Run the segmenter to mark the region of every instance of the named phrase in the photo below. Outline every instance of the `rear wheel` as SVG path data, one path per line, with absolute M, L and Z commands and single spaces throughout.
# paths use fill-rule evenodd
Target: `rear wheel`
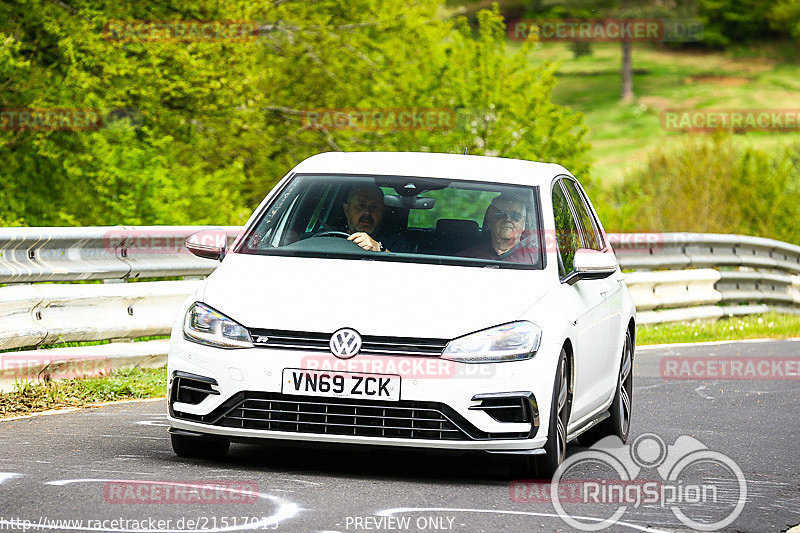
M 523 456 L 514 459 L 512 463 L 512 475 L 517 476 L 529 477 L 551 478 L 566 456 L 567 434 L 567 428 L 571 411 L 572 395 L 569 385 L 569 371 L 566 351 L 562 348 L 558 365 L 557 367 L 548 426 L 548 440 L 544 447 L 546 454 L 538 456 Z
M 172 446 L 174 453 L 180 457 L 212 459 L 218 459 L 222 458 L 227 454 L 230 444 L 229 440 L 217 438 L 201 436 L 190 436 L 172 433 L 170 436 Z

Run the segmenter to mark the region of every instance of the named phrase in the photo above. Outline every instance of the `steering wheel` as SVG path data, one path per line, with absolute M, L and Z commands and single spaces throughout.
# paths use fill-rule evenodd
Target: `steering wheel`
M 324 231 L 320 233 L 314 235 L 314 237 L 332 237 L 349 238 L 351 234 L 341 231 L 337 231 L 332 230 L 328 231 Z

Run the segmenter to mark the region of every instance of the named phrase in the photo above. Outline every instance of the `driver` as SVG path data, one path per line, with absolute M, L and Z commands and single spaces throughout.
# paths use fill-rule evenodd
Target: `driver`
M 533 248 L 535 243 L 525 244 L 501 259 L 502 255 L 507 253 L 519 245 L 522 238 L 530 236 L 530 232 L 525 231 L 527 216 L 526 204 L 522 199 L 507 193 L 503 193 L 493 199 L 486 211 L 484 231 L 488 228 L 489 240 L 483 244 L 461 251 L 457 256 L 491 260 L 500 260 L 519 263 L 536 264 L 538 255 Z
M 383 191 L 379 187 L 372 185 L 360 185 L 352 188 L 343 207 L 347 219 L 348 231 L 352 234 L 347 238 L 365 250 L 378 251 L 388 251 L 383 244 L 372 237 L 378 237 L 378 231 L 383 218 L 385 208 Z

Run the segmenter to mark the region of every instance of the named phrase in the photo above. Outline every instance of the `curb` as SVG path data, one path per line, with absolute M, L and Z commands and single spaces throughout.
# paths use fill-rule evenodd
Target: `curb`
M 53 409 L 31 413 L 23 415 L 18 415 L 7 417 L 0 417 L 0 423 L 42 416 L 65 414 L 85 409 L 105 407 L 105 406 L 129 403 L 139 403 L 152 402 L 166 399 L 166 395 L 161 397 L 147 398 L 101 402 L 88 404 L 81 406 Z

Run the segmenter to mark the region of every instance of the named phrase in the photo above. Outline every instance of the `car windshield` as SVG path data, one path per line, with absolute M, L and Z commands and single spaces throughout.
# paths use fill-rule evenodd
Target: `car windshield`
M 294 176 L 240 240 L 236 253 L 349 259 L 368 259 L 508 268 L 541 269 L 543 264 L 540 225 L 539 188 L 494 183 L 398 176 L 313 175 L 300 174 Z M 374 248 L 366 249 L 353 242 L 361 234 L 361 243 Z

